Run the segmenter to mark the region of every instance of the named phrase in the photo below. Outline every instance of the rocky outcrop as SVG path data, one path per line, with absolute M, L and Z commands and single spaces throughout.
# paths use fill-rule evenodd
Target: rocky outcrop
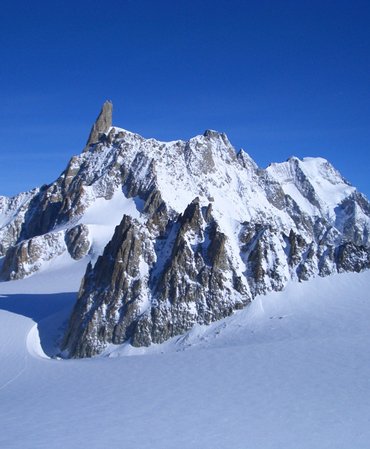
M 336 226 L 344 235 L 347 241 L 352 241 L 359 246 L 367 246 L 370 241 L 370 235 L 368 226 L 366 226 L 367 218 L 370 214 L 370 207 L 369 203 L 363 195 L 356 191 L 355 191 L 341 202 L 335 209 L 336 217 Z
M 0 257 L 5 255 L 8 249 L 14 245 L 19 241 L 25 219 L 25 216 L 30 206 L 30 202 L 32 201 L 33 197 L 37 195 L 39 189 L 35 189 L 26 193 L 22 193 L 12 198 L 2 197 L 0 195 Z
M 359 271 L 369 268 L 370 249 L 352 242 L 344 242 L 341 234 L 329 225 L 317 218 L 315 223 L 311 223 L 311 228 L 315 230 L 312 237 L 308 239 L 301 234 L 291 229 L 288 235 L 283 232 L 276 227 L 269 224 L 257 223 L 244 223 L 240 235 L 241 247 L 241 255 L 246 267 L 246 275 L 252 295 L 263 294 L 273 290 L 277 291 L 283 289 L 290 279 L 301 281 L 307 280 L 315 275 L 326 276 L 337 272 L 350 271 Z M 302 220 L 308 219 L 303 216 Z
M 1 268 L 0 275 L 0 280 L 14 280 L 21 279 L 36 272 L 48 262 L 64 253 L 66 249 L 64 238 L 64 231 L 58 232 L 50 233 L 27 240 L 26 240 L 8 249 Z
M 196 323 L 207 324 L 230 314 L 250 301 L 248 290 L 239 276 L 228 253 L 227 237 L 220 231 L 210 211 L 211 207 L 202 209 L 197 197 L 175 221 L 169 220 L 167 228 L 162 235 L 153 235 L 143 226 L 125 215 L 113 238 L 94 267 L 88 267 L 62 348 L 72 357 L 82 357 L 96 355 L 109 343 L 117 344 L 129 341 L 136 346 L 146 346 L 152 343 L 160 343 L 171 337 L 187 331 Z
M 65 236 L 65 242 L 69 253 L 73 259 L 77 260 L 81 259 L 86 256 L 90 248 L 89 231 L 87 225 L 80 224 L 66 231 Z
M 140 313 L 140 304 L 143 300 L 141 264 L 145 264 L 142 256 L 145 249 L 145 240 L 136 221 L 125 215 L 116 230 L 112 239 L 105 249 L 103 255 L 99 257 L 94 267 L 89 263 L 79 294 L 79 298 L 73 311 L 68 330 L 65 337 L 63 346 L 69 350 L 70 354 L 81 357 L 89 357 L 96 354 L 102 350 L 107 342 L 122 343 L 131 335 L 133 324 Z
M 148 284 L 151 294 L 150 301 L 152 305 L 139 319 L 136 326 L 131 335 L 131 343 L 136 346 L 146 346 L 152 343 L 160 343 L 173 336 L 181 334 L 188 330 L 196 323 L 207 324 L 231 313 L 249 302 L 250 298 L 242 280 L 238 278 L 233 262 L 228 253 L 227 238 L 219 229 L 214 219 L 205 220 L 206 209 L 202 211 L 199 203 L 199 199 L 195 199 L 171 226 L 167 234 L 156 241 L 155 247 L 156 255 L 156 261 L 150 268 L 150 275 Z
M 102 133 L 107 133 L 109 129 L 112 125 L 112 120 L 113 106 L 111 101 L 106 101 L 103 106 L 99 115 L 94 123 L 89 135 L 86 145 L 86 150 L 92 145 L 98 142 Z
M 89 232 L 87 226 L 81 224 L 69 229 L 55 232 L 51 232 L 28 239 L 23 240 L 16 245 L 10 247 L 6 253 L 0 269 L 0 280 L 6 281 L 11 280 L 21 279 L 30 275 L 36 272 L 43 267 L 45 268 L 49 262 L 61 255 L 68 252 L 72 259 L 79 260 L 87 255 L 90 247 Z
M 350 271 L 359 272 L 365 269 L 370 268 L 370 253 L 369 249 L 363 246 L 359 246 L 352 242 L 348 242 L 341 245 L 337 248 L 336 259 L 337 268 L 339 272 L 343 272 Z

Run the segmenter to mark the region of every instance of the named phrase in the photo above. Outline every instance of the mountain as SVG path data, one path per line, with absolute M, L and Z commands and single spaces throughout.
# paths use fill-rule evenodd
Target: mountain
M 210 130 L 187 141 L 161 142 L 112 126 L 112 105 L 107 101 L 92 129 L 85 150 L 71 160 L 56 182 L 12 198 L 0 197 L 0 253 L 2 257 L 0 277 L 4 280 L 19 279 L 58 264 L 74 265 L 78 261 L 87 265 L 78 296 L 62 344 L 64 355 L 71 357 L 89 357 L 100 353 L 110 344 L 129 342 L 134 346 L 148 346 L 153 343 L 161 343 L 192 328 L 196 324 L 209 324 L 247 306 L 256 295 L 282 289 L 292 280 L 301 281 L 345 271 L 360 271 L 370 267 L 370 205 L 367 199 L 342 177 L 329 162 L 321 158 L 290 159 L 262 169 L 243 151 L 236 152 L 225 134 Z

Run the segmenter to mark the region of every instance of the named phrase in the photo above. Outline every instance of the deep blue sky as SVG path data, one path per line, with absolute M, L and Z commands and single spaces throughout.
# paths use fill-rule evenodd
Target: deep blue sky
M 326 157 L 359 189 L 370 196 L 369 170 L 370 166 L 370 2 L 358 0 L 344 1 L 309 1 L 165 0 L 80 1 L 39 1 L 27 2 L 3 0 L 1 4 L 0 52 L 0 155 L 1 171 L 0 194 L 11 195 L 51 181 L 63 170 L 70 157 L 82 150 L 91 126 L 104 100 L 111 99 L 114 104 L 114 124 L 147 136 L 167 140 L 179 138 L 187 139 L 210 128 L 226 132 L 236 148 L 243 147 L 262 167 L 273 161 L 282 161 L 292 155 Z

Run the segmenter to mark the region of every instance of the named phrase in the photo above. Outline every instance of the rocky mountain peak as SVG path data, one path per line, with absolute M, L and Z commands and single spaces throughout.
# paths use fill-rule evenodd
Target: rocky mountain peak
M 208 129 L 204 131 L 203 135 L 204 137 L 213 138 L 227 138 L 226 134 L 225 133 L 221 133 L 215 130 Z
M 209 324 L 248 304 L 256 295 L 283 288 L 288 282 L 345 271 L 359 271 L 370 267 L 370 203 L 336 171 L 329 162 L 321 158 L 292 158 L 262 170 L 244 150 L 237 153 L 225 134 L 210 130 L 187 141 L 178 140 L 169 142 L 150 139 L 112 125 L 112 103 L 106 101 L 92 129 L 84 152 L 73 157 L 60 177 L 49 185 L 12 199 L 0 198 L 0 279 L 5 280 L 23 278 L 56 262 L 86 264 L 87 269 L 62 346 L 69 357 L 86 357 L 100 353 L 107 345 L 127 343 L 138 346 L 159 343 L 187 331 L 195 324 Z
M 101 133 L 106 133 L 112 125 L 112 121 L 113 105 L 111 100 L 105 101 L 99 114 L 96 120 L 91 129 L 86 145 L 86 150 L 91 145 L 97 142 Z

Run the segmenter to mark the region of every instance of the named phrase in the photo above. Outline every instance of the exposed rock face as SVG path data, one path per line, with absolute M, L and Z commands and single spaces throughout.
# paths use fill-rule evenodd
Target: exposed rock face
M 66 250 L 63 232 L 53 232 L 24 241 L 10 248 L 7 252 L 3 262 L 0 274 L 0 280 L 12 280 L 21 279 L 39 270 L 42 265 L 60 255 Z
M 128 342 L 137 346 L 159 343 L 188 330 L 196 323 L 206 324 L 221 318 L 246 305 L 258 294 L 281 289 L 291 280 L 303 281 L 317 275 L 324 276 L 343 271 L 359 271 L 370 267 L 370 203 L 325 160 L 320 158 L 296 158 L 262 169 L 243 151 L 236 153 L 225 134 L 209 131 L 188 141 L 160 142 L 111 126 L 111 104 L 105 104 L 89 138 L 86 151 L 72 158 L 64 172 L 54 183 L 12 199 L 0 198 L 0 254 L 4 256 L 1 275 L 3 279 L 20 278 L 33 273 L 62 253 L 75 260 L 90 260 L 64 340 L 63 348 L 70 357 L 87 357 L 100 353 L 107 345 Z
M 145 243 L 144 236 L 140 233 L 139 224 L 125 214 L 121 223 L 117 228 L 112 239 L 105 249 L 103 254 L 98 260 L 94 268 L 89 263 L 79 294 L 80 300 L 76 304 L 65 340 L 65 344 L 73 354 L 77 354 L 81 357 L 90 357 L 103 349 L 106 341 L 120 343 L 127 339 L 133 327 L 132 322 L 138 315 L 140 311 L 139 303 L 142 299 L 142 282 L 140 274 L 140 263 Z
M 112 120 L 113 106 L 111 101 L 106 101 L 103 105 L 102 109 L 93 126 L 90 132 L 86 145 L 87 150 L 89 146 L 98 142 L 101 134 L 107 133 L 109 129 L 112 125 Z
M 19 239 L 26 214 L 29 208 L 30 203 L 35 195 L 37 195 L 38 191 L 37 189 L 30 192 L 20 194 L 12 198 L 0 197 L 0 257 L 5 255 L 7 250 L 16 243 Z
M 65 242 L 69 253 L 73 259 L 78 260 L 86 256 L 90 248 L 89 233 L 88 226 L 81 224 L 67 230 L 65 234 Z
M 167 229 L 160 235 L 150 234 L 145 226 L 127 216 L 116 229 L 114 236 L 93 268 L 89 264 L 63 345 L 75 357 L 88 357 L 99 353 L 105 346 L 107 341 L 117 344 L 130 340 L 134 346 L 146 346 L 152 343 L 160 343 L 171 337 L 189 330 L 195 323 L 206 324 L 228 315 L 249 302 L 250 298 L 242 279 L 238 277 L 232 260 L 228 255 L 227 238 L 220 230 L 207 208 L 202 211 L 197 197 L 175 221 L 169 220 Z
M 88 233 L 88 228 L 84 225 L 78 225 L 65 231 L 64 230 L 51 232 L 22 241 L 16 245 L 10 247 L 5 256 L 0 271 L 0 280 L 6 281 L 11 280 L 21 279 L 36 272 L 48 262 L 63 254 L 68 252 L 73 259 L 78 260 L 86 256 L 90 247 L 90 243 Z
M 148 286 L 150 293 L 149 299 L 151 306 L 138 318 L 137 323 L 130 336 L 132 344 L 136 346 L 144 346 L 154 343 L 160 343 L 175 335 L 178 335 L 190 329 L 195 323 L 206 324 L 228 315 L 234 310 L 241 307 L 250 301 L 247 291 L 243 283 L 237 284 L 237 273 L 232 260 L 229 256 L 226 241 L 226 237 L 219 229 L 216 222 L 209 216 L 208 222 L 205 218 L 205 211 L 201 210 L 198 197 L 196 198 L 170 227 L 167 233 L 161 236 L 154 241 L 155 262 L 150 264 L 150 257 L 146 257 L 149 262 Z

